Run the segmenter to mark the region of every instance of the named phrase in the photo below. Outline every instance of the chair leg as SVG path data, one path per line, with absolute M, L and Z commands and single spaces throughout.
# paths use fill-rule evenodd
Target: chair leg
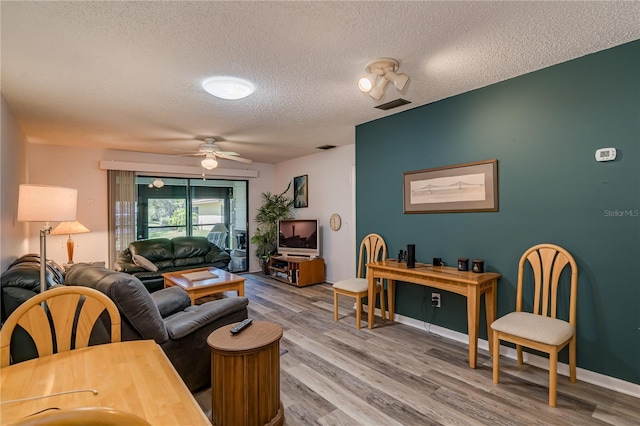
M 570 380 L 573 384 L 577 381 L 576 370 L 576 335 L 574 334 L 570 342 L 569 347 L 569 353 L 570 375 Z
M 362 299 L 359 295 L 356 298 L 356 328 L 359 330 L 361 327 L 362 304 Z
M 499 369 L 500 363 L 499 359 L 500 355 L 499 342 L 500 342 L 499 335 L 499 331 L 493 330 L 493 344 L 492 342 L 493 349 L 493 383 L 498 384 L 499 382 Z
M 549 370 L 549 406 L 556 407 L 557 393 L 557 348 L 554 348 L 549 354 L 550 365 Z
M 338 294 L 334 289 L 334 321 L 338 322 L 338 317 L 339 311 L 338 306 Z
M 516 345 L 517 355 L 517 360 L 520 365 L 523 365 L 523 350 L 521 345 Z

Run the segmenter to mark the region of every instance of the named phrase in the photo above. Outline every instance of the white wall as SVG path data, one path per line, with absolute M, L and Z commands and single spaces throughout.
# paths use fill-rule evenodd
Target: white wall
M 308 207 L 295 209 L 296 218 L 311 219 L 318 219 L 321 227 L 321 254 L 325 261 L 326 269 L 326 279 L 329 283 L 354 276 L 356 268 L 355 217 L 354 183 L 355 145 L 349 145 L 276 164 L 274 192 L 281 193 L 295 176 L 308 175 Z M 331 231 L 328 222 L 332 213 L 338 213 L 342 220 L 342 227 L 337 231 Z
M 78 202 L 77 219 L 91 230 L 90 233 L 73 235 L 76 245 L 73 261 L 106 261 L 108 257 L 108 242 L 107 171 L 99 169 L 99 161 L 104 160 L 124 161 L 154 164 L 158 165 L 157 176 L 163 177 L 162 166 L 167 164 L 196 166 L 200 160 L 195 158 L 97 149 L 40 145 L 29 144 L 28 157 L 30 183 L 46 184 L 78 188 Z M 272 191 L 275 166 L 270 164 L 254 163 L 248 166 L 243 164 L 226 161 L 222 167 L 229 169 L 252 169 L 258 171 L 258 178 L 249 178 L 249 205 L 254 207 L 249 213 L 250 232 L 253 232 L 253 217 L 255 217 L 255 206 L 259 206 L 261 192 Z M 66 236 L 48 236 L 47 256 L 62 264 L 67 261 L 66 246 Z M 29 244 L 27 250 L 39 252 L 38 229 L 34 224 L 29 231 Z M 252 249 L 249 256 L 251 270 L 260 270 Z M 228 176 L 215 176 L 222 179 L 244 179 Z M 202 177 L 197 174 L 190 177 Z
M 0 186 L 1 190 L 0 205 L 0 272 L 5 271 L 16 258 L 28 252 L 28 243 L 26 239 L 27 231 L 27 223 L 16 222 L 19 184 L 27 183 L 26 160 L 26 142 L 25 137 L 12 111 L 0 93 L 1 134 L 0 139 Z M 36 244 L 34 252 L 39 252 L 39 245 Z

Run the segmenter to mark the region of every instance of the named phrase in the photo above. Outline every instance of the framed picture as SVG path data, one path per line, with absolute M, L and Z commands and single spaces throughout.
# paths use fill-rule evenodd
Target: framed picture
M 403 173 L 403 190 L 404 208 L 404 214 L 421 213 L 481 212 L 486 211 L 498 211 L 497 159 L 409 172 Z
M 303 208 L 308 207 L 308 182 L 307 175 L 303 175 L 294 178 L 294 208 Z

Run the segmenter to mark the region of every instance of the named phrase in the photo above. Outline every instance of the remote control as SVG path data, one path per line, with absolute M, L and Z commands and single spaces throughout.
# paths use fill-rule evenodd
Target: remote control
M 230 334 L 234 335 L 239 333 L 251 324 L 253 320 L 248 318 L 244 320 L 240 323 L 230 329 Z

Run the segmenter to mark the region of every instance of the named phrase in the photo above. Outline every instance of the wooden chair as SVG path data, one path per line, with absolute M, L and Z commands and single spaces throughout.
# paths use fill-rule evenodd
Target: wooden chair
M 368 281 L 363 272 L 367 263 L 386 259 L 387 255 L 386 243 L 380 235 L 372 233 L 364 237 L 360 245 L 357 274 L 357 278 L 348 279 L 339 281 L 333 284 L 334 296 L 334 320 L 338 322 L 338 295 L 342 294 L 356 299 L 356 325 L 357 329 L 361 329 L 362 305 L 362 298 L 368 297 Z M 383 283 L 380 281 L 376 283 L 375 293 L 380 295 L 380 305 L 383 319 L 386 319 L 385 296 Z
M 575 261 L 567 250 L 552 244 L 541 244 L 530 248 L 522 256 L 519 263 L 516 302 L 516 311 L 499 318 L 491 326 L 493 333 L 493 383 L 499 383 L 499 367 L 500 339 L 516 344 L 518 364 L 523 364 L 522 346 L 549 353 L 549 405 L 555 408 L 557 395 L 557 353 L 569 343 L 570 382 L 576 382 L 576 314 L 578 269 Z M 559 279 L 562 272 L 568 264 L 571 272 L 570 283 L 568 322 L 557 318 Z M 533 271 L 534 285 L 533 312 L 523 312 L 523 294 L 525 265 L 528 261 Z
M 106 310 L 110 316 L 111 328 L 111 342 L 120 342 L 121 336 L 121 322 L 120 315 L 116 306 L 109 297 L 98 291 L 87 287 L 75 286 L 65 286 L 45 291 L 29 299 L 17 308 L 9 317 L 0 331 L 0 367 L 7 367 L 10 363 L 10 350 L 11 338 L 16 326 L 20 326 L 30 335 L 34 342 L 39 356 L 43 356 L 88 346 L 90 336 L 94 326 L 102 312 Z

